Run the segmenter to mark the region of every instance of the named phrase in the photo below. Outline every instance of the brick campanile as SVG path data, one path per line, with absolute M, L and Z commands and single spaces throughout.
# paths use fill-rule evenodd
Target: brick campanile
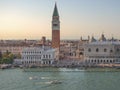
M 55 2 L 54 13 L 53 11 L 52 22 L 52 47 L 55 48 L 59 48 L 60 46 L 60 27 L 59 14 L 58 12 L 56 3 Z

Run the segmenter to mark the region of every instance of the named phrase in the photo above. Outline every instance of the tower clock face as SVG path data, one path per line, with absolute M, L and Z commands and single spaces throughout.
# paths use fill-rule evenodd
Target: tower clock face
M 60 29 L 59 24 L 53 24 L 52 29 L 53 30 L 59 30 Z
M 53 20 L 52 23 L 52 30 L 59 30 L 60 28 L 60 22 L 55 20 Z

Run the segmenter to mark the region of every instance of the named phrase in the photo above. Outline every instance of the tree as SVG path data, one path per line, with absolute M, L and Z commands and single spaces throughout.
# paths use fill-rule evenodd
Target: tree
M 2 61 L 2 54 L 0 50 L 0 65 Z
M 8 64 L 12 64 L 14 59 L 14 55 L 10 52 L 8 52 L 8 49 L 2 56 L 1 63 L 4 64 L 2 63 Z
M 21 58 L 21 54 L 19 53 L 15 55 L 15 58 L 20 59 Z

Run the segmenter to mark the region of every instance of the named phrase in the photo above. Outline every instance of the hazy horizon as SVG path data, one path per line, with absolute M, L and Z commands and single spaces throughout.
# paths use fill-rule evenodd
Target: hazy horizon
M 57 4 L 60 17 L 61 27 L 61 39 L 80 39 L 81 35 L 83 38 L 87 38 L 88 34 L 90 36 L 94 35 L 97 40 L 101 35 L 103 32 L 107 38 L 111 38 L 113 36 L 118 39 L 120 39 L 120 24 L 119 26 L 120 20 L 120 9 L 119 11 L 120 5 L 120 0 L 103 0 L 105 1 L 99 0 L 57 0 Z M 30 39 L 41 39 L 42 36 L 46 36 L 46 38 L 51 39 L 51 31 L 52 33 L 51 26 L 52 17 L 55 1 L 56 0 L 0 0 L 0 40 L 3 39 Z

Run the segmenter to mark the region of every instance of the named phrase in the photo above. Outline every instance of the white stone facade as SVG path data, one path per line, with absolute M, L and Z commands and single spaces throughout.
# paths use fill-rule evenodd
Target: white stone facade
M 22 58 L 19 60 L 15 60 L 15 62 L 20 63 L 24 65 L 51 65 L 54 61 L 55 59 L 56 61 L 57 55 L 55 53 L 57 52 L 56 49 L 53 49 L 49 47 L 26 47 L 28 48 L 24 48 L 22 51 Z
M 101 41 L 103 42 L 99 41 L 95 41 L 97 42 L 91 42 L 87 44 L 84 45 L 84 59 L 87 63 L 92 64 L 104 64 L 115 63 L 119 63 L 120 61 L 120 41 Z

